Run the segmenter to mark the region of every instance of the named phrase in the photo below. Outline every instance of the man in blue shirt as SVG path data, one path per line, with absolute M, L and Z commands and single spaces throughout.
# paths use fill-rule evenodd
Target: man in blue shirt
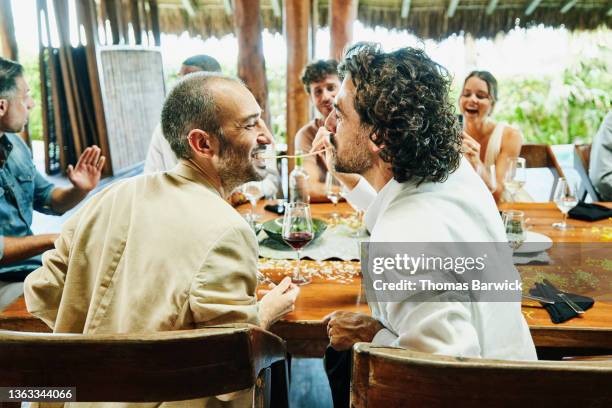
M 12 61 L 0 58 L 0 311 L 23 292 L 23 281 L 27 274 L 41 266 L 41 253 L 53 247 L 57 234 L 48 234 L 34 235 L 31 228 L 33 210 L 49 214 L 61 214 L 77 205 L 98 184 L 105 159 L 97 146 L 88 147 L 83 153 L 75 166 L 69 166 L 67 174 L 72 186 L 67 188 L 56 187 L 45 179 L 34 167 L 29 148 L 16 133 L 23 130 L 34 103 L 23 75 L 23 66 Z

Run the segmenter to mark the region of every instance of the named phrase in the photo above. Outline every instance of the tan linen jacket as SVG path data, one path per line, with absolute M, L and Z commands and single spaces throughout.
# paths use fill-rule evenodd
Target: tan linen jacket
M 116 184 L 95 195 L 65 224 L 53 250 L 43 253 L 43 266 L 30 274 L 25 281 L 25 298 L 28 311 L 41 319 L 57 333 L 129 333 L 164 331 L 240 322 L 258 324 L 256 293 L 257 242 L 254 233 L 240 215 L 214 189 L 203 174 L 186 162 L 181 162 L 170 172 L 136 177 Z M 221 403 L 216 397 L 184 403 L 163 403 L 174 406 L 216 406 Z M 160 404 L 137 404 L 141 406 L 155 406 Z

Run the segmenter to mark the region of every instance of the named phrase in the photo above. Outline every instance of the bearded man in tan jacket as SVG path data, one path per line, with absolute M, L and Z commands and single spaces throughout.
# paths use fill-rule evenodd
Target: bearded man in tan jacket
M 256 157 L 271 141 L 271 135 L 261 117 L 261 110 L 253 96 L 239 80 L 217 74 L 197 73 L 186 77 L 170 92 L 162 111 L 163 132 L 180 161 L 172 171 L 137 177 L 118 183 L 97 194 L 65 224 L 53 250 L 43 254 L 43 266 L 29 275 L 25 283 L 25 298 L 29 312 L 43 320 L 57 333 L 131 333 L 176 330 L 243 322 L 256 324 L 266 328 L 293 308 L 298 291 L 288 278 L 272 290 L 258 303 L 256 298 L 257 240 L 249 225 L 224 199 L 239 184 L 261 179 L 265 165 Z M 250 406 L 250 392 L 228 397 L 221 397 L 162 404 L 186 406 Z M 152 407 L 160 404 L 141 404 Z

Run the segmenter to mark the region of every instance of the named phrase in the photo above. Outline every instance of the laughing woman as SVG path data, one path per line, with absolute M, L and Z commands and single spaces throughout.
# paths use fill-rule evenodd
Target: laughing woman
M 497 100 L 497 82 L 493 75 L 487 71 L 473 71 L 465 79 L 459 102 L 460 109 L 463 116 L 463 147 L 464 155 L 487 185 L 492 192 L 496 202 L 505 201 L 510 201 L 509 194 L 504 194 L 504 188 L 503 179 L 508 167 L 508 159 L 518 157 L 522 146 L 522 136 L 520 131 L 505 124 L 493 121 L 490 116 Z M 515 200 L 531 201 L 523 190 L 514 195 Z M 491 173 L 492 165 L 495 165 L 495 174 Z

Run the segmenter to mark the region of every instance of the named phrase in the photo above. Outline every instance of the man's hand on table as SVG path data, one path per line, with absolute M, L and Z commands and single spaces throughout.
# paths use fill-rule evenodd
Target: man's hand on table
M 280 283 L 265 293 L 263 297 L 259 302 L 259 312 L 260 326 L 266 330 L 274 323 L 287 314 L 293 311 L 295 307 L 295 301 L 299 293 L 299 287 L 291 282 L 291 277 L 285 277 Z M 260 293 L 265 292 L 260 290 Z
M 360 313 L 341 311 L 337 311 L 330 314 L 324 318 L 323 323 L 327 325 L 327 333 L 330 339 L 330 343 L 333 348 L 338 351 L 350 350 L 354 344 L 358 342 L 371 342 L 378 331 L 384 328 L 379 321 L 368 315 Z

